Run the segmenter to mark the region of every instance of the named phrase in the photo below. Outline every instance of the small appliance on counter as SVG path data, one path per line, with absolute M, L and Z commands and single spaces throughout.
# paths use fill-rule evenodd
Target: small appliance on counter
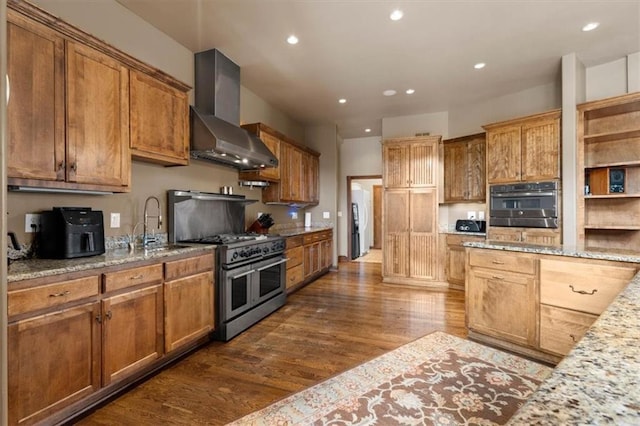
M 64 259 L 90 256 L 103 254 L 105 250 L 103 211 L 94 211 L 88 207 L 55 207 L 51 210 L 42 212 L 40 222 L 41 226 L 38 236 L 38 244 L 37 251 L 38 257 Z
M 247 232 L 252 232 L 262 234 L 268 233 L 269 228 L 274 225 L 274 221 L 270 213 L 262 213 L 258 218 L 248 229 Z
M 455 227 L 456 231 L 463 232 L 475 232 L 482 233 L 486 232 L 486 220 L 457 220 Z

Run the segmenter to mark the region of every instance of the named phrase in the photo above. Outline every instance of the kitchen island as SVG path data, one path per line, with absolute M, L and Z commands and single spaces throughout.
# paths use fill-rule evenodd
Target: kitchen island
M 640 331 L 640 272 L 630 282 L 617 296 L 587 331 L 585 335 L 561 361 L 551 374 L 518 412 L 510 420 L 509 424 L 517 425 L 528 424 L 560 425 L 573 424 L 640 424 Z M 529 253 L 590 259 L 640 263 L 640 256 L 634 253 L 614 253 L 586 250 L 570 247 L 564 248 L 488 243 L 466 243 L 466 247 L 496 250 L 518 253 Z

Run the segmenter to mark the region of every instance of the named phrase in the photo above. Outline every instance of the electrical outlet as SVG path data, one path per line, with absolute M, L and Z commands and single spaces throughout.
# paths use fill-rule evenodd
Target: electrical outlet
M 483 211 L 478 211 L 478 219 L 481 220 L 485 220 L 485 212 Z
M 37 213 L 33 213 L 31 214 L 26 214 L 25 217 L 25 233 L 31 233 L 35 231 L 38 231 L 40 227 L 40 221 L 41 215 Z
M 298 219 L 298 213 L 296 212 L 291 212 L 291 219 Z
M 110 227 L 113 228 L 119 228 L 120 226 L 120 213 L 111 213 L 110 218 Z
M 476 214 L 475 211 L 468 211 L 467 214 L 467 218 L 470 219 L 474 219 L 476 218 Z
M 330 219 L 330 212 L 326 211 L 324 212 L 323 213 L 323 219 Z
M 338 217 L 342 217 L 342 211 L 338 211 L 337 214 Z

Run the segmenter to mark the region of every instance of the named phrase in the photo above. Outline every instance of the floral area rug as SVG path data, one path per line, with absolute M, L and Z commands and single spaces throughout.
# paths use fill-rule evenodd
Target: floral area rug
M 435 332 L 309 388 L 285 398 L 265 408 L 235 421 L 231 425 L 479 425 L 494 425 L 505 424 L 550 373 L 551 368 L 486 346 L 440 332 Z

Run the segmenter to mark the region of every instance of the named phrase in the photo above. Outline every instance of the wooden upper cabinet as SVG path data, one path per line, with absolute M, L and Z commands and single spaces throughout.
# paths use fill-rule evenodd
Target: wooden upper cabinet
M 130 179 L 129 121 L 129 72 L 122 64 L 106 55 L 93 49 L 76 43 L 67 42 L 67 178 L 70 182 L 128 187 Z
M 464 202 L 473 201 L 484 202 L 486 191 L 486 156 L 485 133 L 473 135 L 443 141 L 444 163 L 444 202 Z
M 306 152 L 303 155 L 303 168 L 302 170 L 304 183 L 303 184 L 303 199 L 304 199 L 313 204 L 319 204 L 319 158 L 316 156 Z
M 280 147 L 282 135 L 278 132 L 261 123 L 243 124 L 241 127 L 260 138 L 265 145 L 279 161 L 278 167 L 269 167 L 258 170 L 239 171 L 239 178 L 248 181 L 257 180 L 262 180 L 274 182 L 279 182 L 281 174 L 280 170 L 282 166 L 281 162 Z
M 487 180 L 489 184 L 525 181 L 534 181 L 560 179 L 561 170 L 560 109 L 548 112 L 498 123 L 483 126 L 486 131 Z
M 398 138 L 386 140 L 383 146 L 383 180 L 386 188 L 431 187 L 436 185 L 437 163 L 437 156 L 438 144 L 440 140 L 440 136 L 430 136 L 428 137 Z
M 7 62 L 11 93 L 7 109 L 8 143 L 7 174 L 9 178 L 34 179 L 52 181 L 65 181 L 64 64 L 64 40 L 55 31 L 25 18 L 12 10 L 8 10 L 8 49 Z
M 134 159 L 153 162 L 164 165 L 187 165 L 189 161 L 189 121 L 188 98 L 187 93 L 171 86 L 150 76 L 137 71 L 130 71 L 130 139 L 131 152 Z

